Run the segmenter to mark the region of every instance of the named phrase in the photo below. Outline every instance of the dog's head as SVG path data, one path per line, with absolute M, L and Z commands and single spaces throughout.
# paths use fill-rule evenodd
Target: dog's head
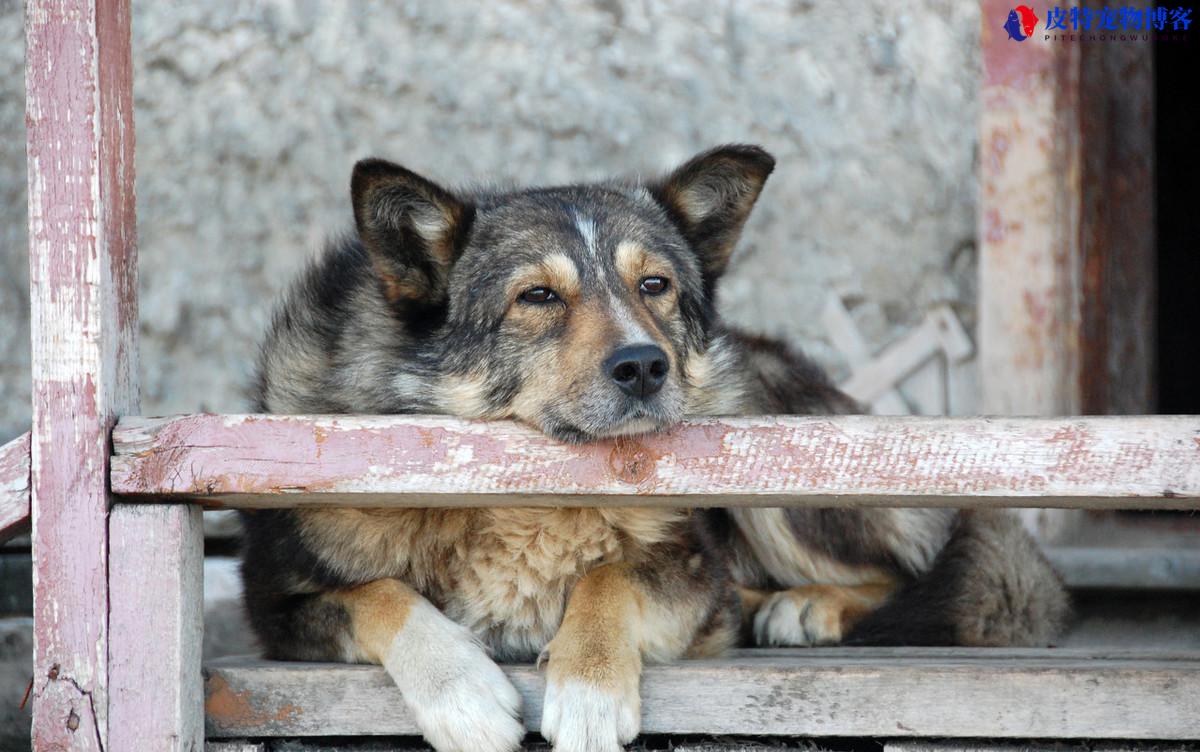
M 370 255 L 383 293 L 413 335 L 437 350 L 438 370 L 430 402 L 445 412 L 467 417 L 517 418 L 561 439 L 576 441 L 655 430 L 672 424 L 696 409 L 697 394 L 714 378 L 720 356 L 711 351 L 713 291 L 752 207 L 775 163 L 771 156 L 756 146 L 726 146 L 701 154 L 660 180 L 458 195 L 397 165 L 370 159 L 356 165 L 351 187 L 358 233 Z

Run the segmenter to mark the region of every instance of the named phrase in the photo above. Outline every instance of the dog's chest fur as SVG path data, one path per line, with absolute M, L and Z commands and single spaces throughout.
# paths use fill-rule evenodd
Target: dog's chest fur
M 603 564 L 634 559 L 650 545 L 672 538 L 688 513 L 684 510 L 656 509 L 497 508 L 493 509 L 299 510 L 300 530 L 308 548 L 318 554 L 324 564 L 349 581 L 363 582 L 393 576 L 408 582 L 456 621 L 469 627 L 503 660 L 533 659 L 557 632 L 571 587 L 588 571 Z

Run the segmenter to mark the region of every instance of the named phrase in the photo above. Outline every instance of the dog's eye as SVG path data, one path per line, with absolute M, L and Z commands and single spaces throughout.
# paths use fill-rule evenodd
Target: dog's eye
M 535 287 L 522 292 L 519 296 L 520 301 L 533 304 L 543 304 L 552 302 L 559 299 L 558 295 L 551 289 L 543 287 Z
M 642 279 L 639 286 L 641 292 L 652 295 L 658 295 L 665 291 L 668 287 L 668 279 L 661 277 L 651 276 Z

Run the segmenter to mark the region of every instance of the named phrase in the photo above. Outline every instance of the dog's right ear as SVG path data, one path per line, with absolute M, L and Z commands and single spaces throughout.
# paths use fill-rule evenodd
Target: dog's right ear
M 698 256 L 707 283 L 711 285 L 723 274 L 745 223 L 767 179 L 776 164 L 774 158 L 759 146 L 732 144 L 715 148 L 696 156 L 664 178 L 649 185 L 650 191 L 669 212 Z
M 445 297 L 449 272 L 460 251 L 473 217 L 473 208 L 440 186 L 399 165 L 380 159 L 366 159 L 355 164 L 351 182 L 352 203 L 359 238 L 370 254 L 390 302 L 397 304 L 411 303 L 426 304 L 439 302 Z

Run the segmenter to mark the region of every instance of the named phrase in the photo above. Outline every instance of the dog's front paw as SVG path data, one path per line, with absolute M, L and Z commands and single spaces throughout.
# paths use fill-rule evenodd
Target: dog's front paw
M 526 730 L 519 719 L 520 698 L 515 689 L 494 662 L 480 650 L 477 662 L 464 666 L 454 676 L 438 677 L 423 691 L 415 692 L 409 705 L 426 740 L 439 752 L 512 752 L 519 749 Z
M 618 752 L 638 735 L 640 728 L 640 699 L 635 675 L 634 682 L 623 681 L 610 688 L 596 685 L 577 678 L 547 681 L 541 728 L 542 735 L 553 744 L 554 752 Z
M 754 622 L 754 636 L 758 646 L 808 646 L 834 644 L 842 639 L 844 632 L 845 599 L 839 597 L 833 589 L 817 586 L 803 586 L 772 594 L 763 603 L 755 615 Z
M 519 750 L 526 731 L 519 719 L 521 697 L 502 671 L 465 629 L 437 614 L 428 625 L 410 623 L 407 630 L 397 642 L 385 665 L 399 687 L 425 739 L 439 752 L 512 752 Z

